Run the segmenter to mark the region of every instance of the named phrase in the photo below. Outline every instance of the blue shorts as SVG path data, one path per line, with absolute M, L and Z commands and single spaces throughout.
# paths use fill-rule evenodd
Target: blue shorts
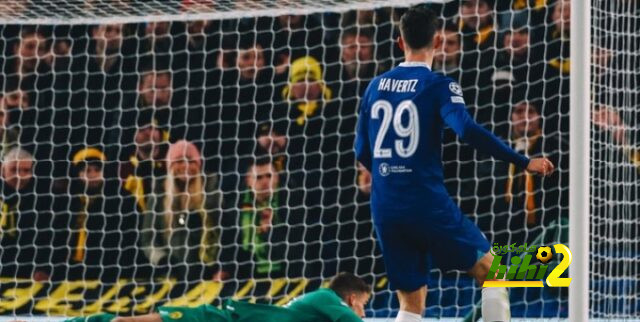
M 374 220 L 379 245 L 381 246 L 385 266 L 391 289 L 396 290 L 413 291 L 427 284 L 430 270 L 432 265 L 444 271 L 451 270 L 469 271 L 477 261 L 489 251 L 490 245 L 483 233 L 466 217 L 461 214 L 460 209 L 456 207 L 452 210 L 424 213 L 411 215 L 387 213 L 378 213 Z

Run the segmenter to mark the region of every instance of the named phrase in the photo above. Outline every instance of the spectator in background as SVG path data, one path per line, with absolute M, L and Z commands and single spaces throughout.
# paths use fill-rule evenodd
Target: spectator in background
M 173 34 L 173 43 L 171 67 L 173 74 L 173 83 L 176 96 L 177 106 L 188 108 L 187 121 L 191 126 L 184 137 L 188 140 L 201 139 L 203 128 L 199 124 L 204 120 L 208 121 L 213 119 L 206 114 L 207 110 L 203 106 L 212 103 L 206 97 L 208 88 L 220 85 L 220 72 L 216 63 L 216 56 L 219 52 L 220 46 L 221 30 L 220 21 L 194 20 L 196 21 L 188 21 L 183 24 L 174 21 L 171 26 L 177 29 Z
M 121 24 L 87 26 L 88 42 L 82 39 L 74 44 L 72 51 L 73 55 L 72 69 L 73 73 L 71 87 L 74 93 L 71 104 L 72 110 L 70 119 L 72 129 L 68 136 L 68 140 L 72 145 L 71 150 L 77 150 L 83 148 L 87 145 L 94 146 L 104 145 L 108 147 L 103 150 L 109 160 L 117 160 L 119 156 L 117 146 L 122 135 L 120 129 L 122 114 L 122 110 L 132 105 L 132 97 L 135 93 L 137 78 L 137 63 L 135 37 L 131 37 L 127 28 Z
M 70 279 L 99 279 L 109 281 L 115 281 L 120 278 L 132 276 L 136 259 L 140 258 L 137 247 L 139 223 L 141 219 L 137 210 L 135 197 L 123 190 L 118 179 L 105 177 L 106 156 L 98 148 L 85 148 L 75 153 L 72 162 L 75 174 L 75 180 L 71 186 L 71 194 L 70 219 L 66 222 L 71 225 L 67 239 L 70 252 L 67 256 L 70 269 L 63 275 Z
M 594 140 L 594 145 L 592 149 L 597 159 L 613 159 L 620 160 L 627 159 L 630 165 L 640 169 L 640 149 L 633 143 L 639 141 L 640 134 L 638 128 L 633 126 L 633 122 L 639 122 L 639 119 L 628 116 L 623 117 L 626 113 L 620 112 L 620 108 L 602 104 L 591 110 L 591 118 L 597 140 Z M 595 172 L 601 177 L 605 176 L 612 171 L 632 171 L 630 170 L 621 170 L 619 163 L 600 162 L 597 166 Z M 606 178 L 601 178 L 601 180 L 611 180 Z M 614 166 L 617 170 L 612 170 Z
M 245 103 L 254 103 L 263 104 L 270 101 L 273 97 L 273 84 L 271 84 L 272 76 L 267 64 L 268 59 L 263 46 L 256 37 L 255 33 L 247 33 L 239 36 L 237 35 L 228 36 L 223 43 L 223 49 L 221 53 L 218 57 L 218 67 L 224 71 L 223 76 L 222 83 L 224 87 L 222 93 L 222 102 L 226 104 L 236 103 L 241 105 Z
M 296 170 L 290 174 L 295 176 L 299 175 L 298 171 L 303 172 L 306 177 L 306 189 L 320 189 L 323 165 L 321 161 L 331 158 L 335 163 L 335 157 L 324 153 L 337 148 L 338 138 L 337 127 L 339 111 L 337 106 L 331 103 L 332 92 L 325 84 L 322 77 L 322 68 L 319 62 L 311 56 L 307 56 L 295 60 L 290 67 L 290 82 L 282 91 L 284 103 L 280 106 L 275 107 L 274 120 L 288 119 L 290 123 L 287 127 L 287 135 L 289 139 L 288 153 L 291 159 L 289 164 L 296 164 Z M 328 169 L 337 165 L 325 165 Z
M 342 15 L 342 22 L 341 24 L 343 28 L 355 26 L 365 28 L 369 27 L 373 27 L 382 23 L 387 17 L 382 17 L 383 11 L 377 12 L 374 10 L 354 10 L 346 12 Z
M 493 0 L 464 0 L 460 6 L 460 18 L 459 22 L 462 35 L 462 48 L 461 67 L 464 72 L 463 77 L 459 80 L 465 94 L 467 105 L 471 107 L 482 107 L 490 103 L 492 88 L 491 77 L 493 70 L 495 55 L 495 51 L 497 47 L 497 38 L 495 22 L 495 14 L 492 8 L 493 4 Z
M 262 45 L 257 42 L 255 33 L 248 33 L 238 36 L 234 35 L 226 38 L 223 50 L 219 59 L 219 63 L 223 71 L 222 86 L 216 86 L 213 90 L 221 90 L 221 97 L 218 103 L 217 120 L 208 126 L 208 137 L 214 137 L 219 139 L 219 149 L 221 157 L 221 171 L 228 175 L 223 178 L 222 188 L 226 191 L 237 191 L 241 183 L 239 169 L 244 169 L 252 156 L 255 149 L 255 140 L 258 124 L 271 118 L 271 111 L 273 107 L 274 85 L 271 81 L 272 77 L 271 69 L 266 66 L 267 59 Z
M 106 73 L 113 71 L 119 71 L 119 65 L 123 48 L 122 48 L 125 36 L 124 31 L 124 25 L 120 24 L 111 24 L 109 25 L 98 25 L 90 28 L 90 34 L 92 42 L 90 45 L 90 51 L 94 54 L 92 63 L 94 63 L 96 68 Z
M 53 142 L 68 142 L 69 101 L 71 94 L 69 86 L 71 74 L 69 64 L 69 56 L 54 49 L 52 43 L 56 45 L 62 41 L 51 41 L 59 35 L 62 40 L 65 28 L 59 27 L 31 26 L 20 26 L 17 40 L 8 46 L 13 54 L 13 61 L 7 62 L 6 67 L 10 69 L 5 73 L 6 77 L 3 90 L 16 93 L 16 98 L 22 96 L 22 102 L 17 101 L 9 102 L 8 106 L 13 106 L 31 107 L 27 109 L 15 109 L 11 111 L 10 119 L 20 128 L 20 135 L 19 140 L 22 148 L 30 152 L 34 157 L 43 162 L 38 162 L 34 170 L 37 176 L 49 178 L 63 176 L 64 167 L 58 166 L 67 160 L 67 144 L 57 144 Z
M 346 30 L 351 28 L 372 29 L 371 37 L 376 45 L 373 51 L 376 58 L 377 65 L 377 70 L 387 70 L 391 66 L 395 65 L 394 60 L 403 58 L 403 54 L 397 46 L 395 40 L 399 34 L 397 27 L 397 21 L 392 20 L 393 9 L 389 8 L 381 8 L 376 10 L 355 10 L 346 12 L 342 14 L 340 24 L 336 25 L 336 29 Z M 325 61 L 328 64 L 336 59 L 329 59 Z
M 29 100 L 21 91 L 14 91 L 16 92 L 7 93 L 3 96 L 0 96 L 0 155 L 2 155 L 18 143 L 19 135 L 19 126 L 14 125 L 17 122 L 12 122 L 12 117 L 19 116 L 24 102 Z M 11 111 L 15 109 L 16 111 Z
M 333 180 L 325 180 L 323 186 L 333 189 L 335 184 L 344 187 L 351 185 L 354 176 L 353 165 L 355 161 L 351 152 L 355 140 L 354 133 L 356 126 L 357 114 L 360 98 L 375 75 L 381 72 L 374 56 L 373 29 L 360 29 L 353 27 L 343 32 L 340 42 L 340 64 L 330 64 L 327 69 L 326 76 L 329 85 L 340 99 L 327 105 L 324 112 L 328 119 L 324 122 L 328 135 L 328 141 L 324 148 L 323 152 L 327 153 L 328 162 L 323 165 L 323 169 L 331 171 L 336 168 L 347 169 L 353 169 L 339 174 L 330 172 L 325 173 L 329 177 L 335 175 Z M 345 176 L 338 180 L 339 175 Z
M 196 51 L 201 52 L 206 51 L 215 45 L 219 45 L 215 38 L 209 38 L 211 37 L 215 27 L 219 27 L 216 21 L 200 20 L 195 20 L 186 22 L 186 49 L 193 54 Z
M 221 194 L 217 189 L 218 181 L 217 176 L 203 174 L 203 160 L 196 146 L 188 141 L 181 140 L 171 145 L 167 152 L 167 175 L 162 186 L 149 200 L 147 206 L 149 210 L 145 214 L 142 235 L 142 248 L 152 266 L 154 276 L 170 276 L 188 281 L 212 278 L 218 269 L 217 263 L 219 248 L 220 229 L 219 224 L 222 201 Z
M 153 119 L 157 121 L 159 126 L 168 127 L 174 123 L 172 119 L 171 110 L 172 97 L 173 91 L 171 74 L 169 70 L 148 70 L 142 73 L 138 87 L 139 98 L 138 101 L 138 107 L 140 115 L 151 114 Z
M 53 38 L 51 46 L 51 54 L 46 57 L 51 60 L 51 64 L 57 72 L 68 71 L 71 61 L 72 32 L 73 27 L 66 25 L 55 25 L 53 28 Z
M 282 94 L 283 98 L 290 108 L 288 112 L 292 123 L 290 130 L 292 135 L 300 134 L 308 128 L 313 127 L 312 133 L 320 133 L 321 119 L 322 114 L 326 111 L 325 106 L 333 97 L 332 92 L 326 85 L 323 79 L 323 72 L 320 63 L 314 58 L 310 56 L 306 56 L 296 60 L 291 64 L 289 76 L 289 84 L 283 90 Z
M 50 62 L 50 44 L 47 38 L 47 31 L 42 27 L 22 26 L 19 35 L 19 39 L 13 44 L 12 53 L 14 60 L 11 64 L 11 69 L 7 71 L 7 75 L 17 75 L 22 79 L 28 78 L 38 73 L 44 74 L 49 71 L 47 62 Z M 24 89 L 36 89 L 28 87 L 34 85 L 26 82 L 22 86 L 28 86 Z
M 325 46 L 322 27 L 314 15 L 283 15 L 275 18 L 268 25 L 273 31 L 270 41 L 270 48 L 274 49 L 273 65 L 275 66 L 276 75 L 286 75 L 288 65 L 299 58 L 306 56 L 311 56 L 319 60 L 323 58 L 325 54 Z
M 157 190 L 156 187 L 161 186 L 161 181 L 166 175 L 166 166 L 164 161 L 168 144 L 168 133 L 160 129 L 152 122 L 139 124 L 134 140 L 135 146 L 135 150 L 130 156 L 128 162 L 123 163 L 119 173 L 125 180 L 124 188 L 131 194 L 135 196 L 137 201 L 138 207 L 143 212 L 148 211 L 147 204 L 147 200 L 150 194 Z
M 271 122 L 267 121 L 258 126 L 257 141 L 257 154 L 265 154 L 270 156 L 273 161 L 273 165 L 279 174 L 287 168 L 287 155 L 288 137 L 283 133 L 286 133 L 286 126 L 282 126 L 282 122 Z
M 13 113 L 23 117 L 18 120 L 23 130 L 20 140 L 24 144 L 26 149 L 37 157 L 50 153 L 51 145 L 44 144 L 40 147 L 34 142 L 47 142 L 51 140 L 52 134 L 52 119 L 46 114 L 51 112 L 43 110 L 51 108 L 53 91 L 52 67 L 47 62 L 51 62 L 50 55 L 50 44 L 48 40 L 48 30 L 43 27 L 23 26 L 19 30 L 17 40 L 10 46 L 12 59 L 5 63 L 4 84 L 3 91 L 14 92 L 14 96 L 7 98 L 8 107 L 12 106 L 37 107 L 28 111 L 17 111 Z M 22 101 L 19 101 L 18 96 L 22 96 Z
M 8 82 L 4 89 L 4 95 L 2 95 L 2 102 L 7 110 L 26 110 L 31 108 L 30 99 L 29 95 L 23 90 L 19 88 L 17 83 Z
M 287 109 L 289 124 L 287 134 L 289 141 L 288 151 L 289 159 L 288 175 L 293 178 L 303 178 L 304 194 L 303 200 L 308 207 L 307 219 L 310 225 L 307 233 L 315 239 L 308 246 L 308 254 L 315 254 L 316 258 L 322 258 L 325 266 L 323 272 L 331 276 L 337 268 L 337 251 L 338 217 L 343 216 L 353 216 L 353 212 L 344 210 L 339 205 L 352 201 L 355 191 L 353 182 L 355 178 L 355 157 L 353 151 L 356 106 L 339 105 L 340 101 L 332 99 L 332 92 L 325 84 L 322 77 L 322 68 L 319 62 L 312 57 L 308 56 L 300 58 L 293 62 L 290 68 L 290 81 L 283 91 L 284 105 L 275 107 L 274 113 L 280 113 Z M 273 118 L 279 120 L 284 118 L 281 113 Z M 322 247 L 314 248 L 321 241 Z
M 463 36 L 463 48 L 475 49 L 488 48 L 496 45 L 496 32 L 494 22 L 494 13 L 492 7 L 494 3 L 489 0 L 464 0 L 460 6 L 460 25 Z
M 364 85 L 368 85 L 367 81 L 374 77 L 377 73 L 374 58 L 374 46 L 372 30 L 364 29 L 359 30 L 354 28 L 345 31 L 341 38 L 341 61 L 344 69 L 342 75 L 343 79 L 349 80 L 360 79 L 364 81 Z M 363 90 L 358 93 L 365 92 Z
M 506 84 L 515 86 L 521 84 L 526 84 L 529 88 L 530 95 L 537 97 L 541 97 L 543 93 L 541 89 L 542 80 L 544 75 L 544 51 L 537 47 L 533 41 L 529 24 L 525 22 L 521 24 L 514 23 L 513 29 L 506 31 L 502 42 L 503 47 L 499 50 L 496 62 L 497 69 L 492 78 L 496 86 Z M 503 101 L 508 100 L 503 93 L 501 96 Z
M 35 161 L 30 153 L 15 146 L 4 154 L 0 171 L 1 181 L 0 210 L 0 276 L 9 277 L 33 278 L 39 280 L 48 278 L 50 257 L 51 251 L 50 242 L 52 232 L 49 228 L 52 220 L 50 195 L 37 196 L 35 192 L 35 182 L 33 170 Z
M 496 8 L 499 12 L 498 18 L 500 30 L 501 32 L 510 30 L 515 25 L 522 25 L 526 24 L 531 28 L 532 36 L 535 42 L 542 39 L 538 39 L 537 31 L 540 26 L 544 24 L 547 12 L 555 0 L 516 0 L 512 1 L 496 1 Z
M 180 115 L 188 125 L 183 132 L 175 132 L 172 137 L 175 140 L 184 139 L 196 143 L 202 152 L 206 171 L 219 171 L 218 137 L 213 124 L 220 120 L 219 97 L 211 97 L 213 91 L 221 87 L 221 71 L 217 64 L 217 57 L 220 52 L 222 32 L 221 27 L 222 21 L 196 20 L 185 22 L 184 31 L 174 37 L 174 54 L 171 67 L 173 74 L 174 102 L 173 106 L 174 112 L 178 107 Z M 208 131 L 209 126 L 214 127 L 214 131 Z
M 176 36 L 178 32 L 177 31 L 181 22 L 173 21 L 158 21 L 156 22 L 149 22 L 140 26 L 142 30 L 140 36 L 141 46 L 141 58 L 144 59 L 154 55 L 162 57 L 162 59 L 171 59 L 172 49 L 172 45 L 174 41 L 174 36 Z
M 125 109 L 122 115 L 120 135 L 119 141 L 125 146 L 124 152 L 133 143 L 136 135 L 136 125 L 154 123 L 158 129 L 162 130 L 164 136 L 170 137 L 177 136 L 184 132 L 187 126 L 182 115 L 173 109 L 172 104 L 173 90 L 171 73 L 168 69 L 160 70 L 147 69 L 141 73 L 137 93 L 137 107 Z
M 569 119 L 568 120 L 569 102 L 570 45 L 569 41 L 570 35 L 570 18 L 571 2 L 568 0 L 557 0 L 554 6 L 551 17 L 551 23 L 547 33 L 545 44 L 546 62 L 543 85 L 543 95 L 546 100 L 542 113 L 546 120 L 545 124 L 546 126 L 545 133 L 551 133 L 559 131 L 562 133 L 568 133 Z
M 141 46 L 144 56 L 140 57 L 141 61 L 153 61 L 153 66 L 146 66 L 146 70 L 167 71 L 171 72 L 171 80 L 173 91 L 171 102 L 172 110 L 172 117 L 181 119 L 191 126 L 172 132 L 174 139 L 201 140 L 204 126 L 200 125 L 205 118 L 206 110 L 204 106 L 209 103 L 206 99 L 206 88 L 211 88 L 219 84 L 220 75 L 215 64 L 215 55 L 220 45 L 218 32 L 213 29 L 219 24 L 211 21 L 198 20 L 189 22 L 171 21 L 148 23 L 140 26 Z M 213 78 L 209 81 L 207 77 Z
M 16 98 L 22 96 L 22 100 L 15 100 L 7 101 L 8 105 L 27 107 L 22 109 L 11 109 L 10 118 L 20 129 L 19 143 L 22 148 L 30 152 L 39 161 L 34 169 L 36 176 L 43 178 L 39 181 L 42 187 L 47 187 L 46 180 L 61 178 L 67 175 L 65 162 L 68 158 L 69 124 L 70 112 L 68 107 L 71 93 L 69 89 L 70 77 L 68 62 L 62 63 L 67 58 L 52 55 L 51 44 L 51 28 L 42 26 L 20 26 L 17 40 L 9 45 L 13 55 L 13 60 L 6 63 L 6 77 L 3 90 L 16 93 Z M 49 187 L 46 192 L 51 192 Z
M 441 37 L 438 38 L 442 40 L 441 46 L 441 50 L 436 51 L 433 62 L 433 69 L 439 71 L 455 80 L 460 81 L 461 70 L 460 66 L 461 52 L 461 46 L 460 35 L 457 27 L 449 23 L 444 23 L 443 27 L 437 32 Z
M 292 189 L 301 189 L 304 179 L 304 173 L 296 173 L 292 174 L 287 171 L 291 165 L 289 163 L 289 139 L 286 135 L 288 122 L 285 120 L 280 121 L 268 121 L 261 123 L 258 127 L 258 133 L 256 139 L 256 148 L 255 155 L 265 155 L 270 157 L 276 170 L 280 175 L 280 181 L 282 185 Z
M 369 203 L 371 192 L 371 174 L 365 167 L 359 164 L 357 170 L 355 204 L 351 203 L 346 203 L 342 206 L 352 213 L 349 215 L 343 216 L 340 221 L 340 225 L 338 233 L 338 237 L 340 241 L 338 248 L 341 261 L 339 271 L 351 271 L 364 274 L 373 272 L 380 273 L 384 272 L 380 253 L 375 242 L 374 232 L 371 217 L 370 203 Z
M 513 81 L 520 83 L 528 81 L 528 77 L 529 72 L 527 64 L 529 63 L 530 49 L 529 43 L 530 37 L 528 26 L 525 24 L 517 26 L 505 32 L 501 49 L 498 53 L 497 62 L 498 68 L 510 68 L 511 70 L 499 70 L 494 73 L 493 81 L 499 81 L 505 79 L 508 81 Z M 505 72 L 510 75 L 499 75 L 499 72 Z M 543 75 L 535 75 L 538 80 Z
M 485 108 L 479 109 L 476 115 L 476 121 L 482 124 L 493 132 L 506 138 L 510 129 L 507 121 L 510 116 L 512 104 L 512 96 L 514 92 L 527 91 L 529 97 L 542 97 L 541 87 L 543 80 L 544 68 L 543 53 L 539 50 L 534 50 L 530 44 L 530 29 L 527 24 L 519 25 L 514 23 L 514 29 L 505 32 L 502 40 L 503 46 L 498 51 L 496 58 L 495 70 L 491 76 L 493 84 L 493 105 Z
M 293 232 L 302 233 L 302 224 L 295 227 L 289 227 L 289 217 L 293 216 L 302 217 L 300 210 L 296 210 L 295 205 L 291 203 L 291 195 L 281 184 L 280 177 L 269 156 L 262 156 L 257 158 L 255 162 L 249 166 L 244 177 L 245 187 L 238 205 L 239 215 L 233 211 L 227 211 L 223 223 L 225 240 L 222 258 L 223 270 L 234 279 L 291 277 L 298 276 L 302 273 L 300 269 L 304 261 L 302 257 L 304 252 L 295 246 L 291 247 L 300 251 L 294 256 L 290 256 L 288 252 L 290 248 L 288 239 Z M 299 238 L 298 243 L 303 240 Z
M 591 119 L 596 129 L 602 133 L 602 136 L 608 137 L 612 143 L 622 147 L 628 147 L 630 140 L 635 140 L 635 135 L 628 133 L 629 132 L 634 133 L 635 129 L 630 131 L 629 127 L 624 121 L 618 112 L 610 106 L 602 105 L 592 111 Z
M 542 116 L 539 110 L 539 103 L 525 100 L 517 95 L 510 118 L 511 124 L 511 143 L 515 150 L 530 157 L 548 157 L 559 169 L 549 177 L 544 179 L 535 177 L 525 171 L 521 171 L 512 166 L 505 170 L 506 175 L 498 175 L 498 178 L 505 178 L 503 182 L 498 182 L 496 192 L 498 196 L 503 196 L 503 200 L 506 206 L 506 212 L 499 209 L 493 209 L 497 215 L 492 231 L 497 233 L 494 242 L 505 244 L 532 242 L 552 221 L 558 221 L 561 216 L 566 216 L 568 209 L 568 155 L 562 152 L 568 149 L 552 136 L 543 136 Z M 504 186 L 505 193 L 499 193 Z
M 371 80 L 379 71 L 376 67 L 376 61 L 374 55 L 374 51 L 373 34 L 372 30 L 366 29 L 351 28 L 343 31 L 340 43 L 340 64 L 333 63 L 328 65 L 326 73 L 326 77 L 330 86 L 335 89 L 336 95 L 347 100 L 356 98 L 355 102 L 346 102 L 343 104 L 357 104 L 357 100 L 362 95 Z
M 187 138 L 195 140 L 203 140 L 203 124 L 204 117 L 202 104 L 194 106 L 187 105 L 184 89 L 179 91 L 180 95 L 176 95 L 173 72 L 170 68 L 168 61 L 155 60 L 160 63 L 152 68 L 144 68 L 138 86 L 138 94 L 137 109 L 129 109 L 125 114 L 124 120 L 125 124 L 125 131 L 122 139 L 125 144 L 131 143 L 134 135 L 133 129 L 135 122 L 153 122 L 171 138 L 175 140 Z

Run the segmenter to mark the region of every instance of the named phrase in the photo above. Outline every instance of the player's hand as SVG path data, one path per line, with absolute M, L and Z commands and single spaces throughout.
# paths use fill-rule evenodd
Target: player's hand
M 554 170 L 554 166 L 553 164 L 549 159 L 545 158 L 533 158 L 535 159 L 531 159 L 528 165 L 526 170 L 533 173 L 538 174 L 545 176 L 550 175 Z

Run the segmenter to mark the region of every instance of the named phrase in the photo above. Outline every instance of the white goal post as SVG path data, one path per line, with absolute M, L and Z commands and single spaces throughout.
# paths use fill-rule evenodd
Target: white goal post
M 591 93 L 591 1 L 572 0 L 571 23 L 571 50 L 570 112 L 570 177 L 569 214 L 570 218 L 569 246 L 572 250 L 573 259 L 570 268 L 570 274 L 572 281 L 569 291 L 569 322 L 589 321 L 589 257 L 590 191 L 590 167 L 591 163 L 590 144 L 590 119 Z

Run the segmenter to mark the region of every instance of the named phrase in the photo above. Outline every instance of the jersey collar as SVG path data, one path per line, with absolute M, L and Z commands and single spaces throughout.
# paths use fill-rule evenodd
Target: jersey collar
M 421 62 L 416 62 L 414 61 L 406 62 L 407 61 L 400 63 L 399 66 L 404 67 L 424 67 L 430 70 L 431 70 L 431 66 L 428 65 L 428 64 Z

